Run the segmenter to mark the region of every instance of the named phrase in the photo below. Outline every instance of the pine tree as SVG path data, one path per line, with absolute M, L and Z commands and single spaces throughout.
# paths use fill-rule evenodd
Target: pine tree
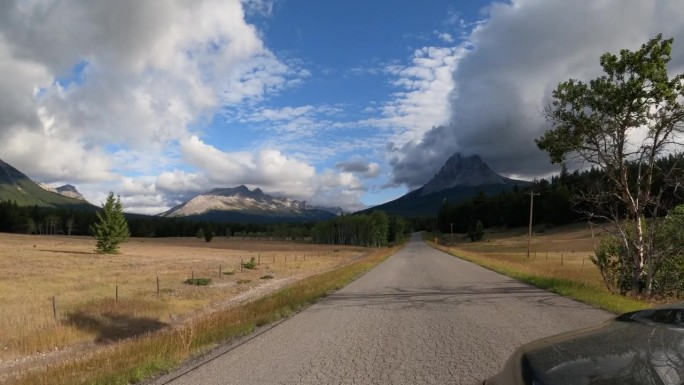
M 130 235 L 128 224 L 123 213 L 123 205 L 119 195 L 115 199 L 114 194 L 110 192 L 103 206 L 102 212 L 97 213 L 97 221 L 91 228 L 94 235 L 97 240 L 96 247 L 96 252 L 103 254 L 114 254 L 118 253 L 119 244 L 127 240 Z

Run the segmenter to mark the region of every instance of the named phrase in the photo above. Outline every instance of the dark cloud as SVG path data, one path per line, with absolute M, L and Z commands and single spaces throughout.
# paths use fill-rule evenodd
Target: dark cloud
M 597 2 L 571 2 L 560 0 L 519 1 L 514 4 L 495 3 L 488 9 L 489 20 L 479 26 L 471 33 L 468 44 L 472 44 L 472 50 L 460 60 L 454 73 L 455 88 L 450 96 L 451 116 L 450 123 L 430 129 L 421 139 L 390 149 L 394 183 L 414 188 L 422 185 L 437 172 L 447 158 L 457 151 L 465 155 L 478 154 L 498 173 L 523 177 L 541 176 L 555 170 L 544 153 L 536 147 L 534 140 L 549 128 L 541 113 L 544 104 L 557 84 L 570 78 L 589 80 L 600 74 L 599 56 L 605 51 L 616 52 L 623 48 L 636 49 L 659 32 L 675 38 L 671 71 L 684 71 L 684 29 L 680 20 L 684 17 L 684 9 L 679 1 L 671 0 L 616 0 Z
M 337 163 L 336 166 L 337 169 L 344 172 L 348 172 L 356 174 L 361 177 L 366 179 L 375 177 L 379 174 L 380 170 L 379 165 L 373 162 L 369 163 L 365 161 L 361 160 L 349 160 L 351 161 Z

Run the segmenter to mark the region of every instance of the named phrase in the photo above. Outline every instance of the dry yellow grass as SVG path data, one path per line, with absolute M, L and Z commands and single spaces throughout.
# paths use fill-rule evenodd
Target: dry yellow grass
M 563 295 L 618 313 L 644 308 L 653 304 L 639 299 L 612 294 L 606 287 L 598 269 L 590 260 L 596 245 L 603 234 L 602 230 L 595 228 L 593 230 L 582 225 L 573 225 L 556 228 L 539 233 L 534 233 L 532 238 L 529 259 L 527 255 L 527 229 L 517 229 L 487 232 L 483 241 L 472 243 L 468 242 L 462 234 L 454 234 L 453 241 L 450 234 L 442 234 L 439 238 L 437 247 L 449 253 L 520 280 Z
M 533 233 L 530 250 L 530 259 L 527 258 L 527 229 L 516 229 L 492 231 L 486 233 L 483 241 L 472 243 L 465 240 L 462 234 L 454 235 L 454 240 L 452 244 L 450 235 L 442 235 L 441 240 L 442 244 L 461 250 L 464 254 L 492 260 L 514 266 L 522 271 L 547 277 L 574 280 L 585 284 L 602 288 L 604 285 L 597 267 L 588 259 L 593 253 L 595 245 L 602 234 L 601 230 L 594 228 L 594 233 L 585 225 L 573 225 L 546 230 L 542 233 Z
M 58 350 L 70 345 L 117 340 L 178 323 L 202 309 L 219 304 L 261 286 L 299 279 L 350 261 L 365 253 L 367 249 L 301 243 L 215 238 L 210 244 L 196 238 L 134 239 L 123 245 L 119 255 L 99 255 L 94 253 L 94 239 L 85 237 L 39 236 L 0 234 L 0 362 L 41 352 Z M 182 282 L 192 276 L 212 278 L 211 285 L 204 287 L 187 285 Z M 240 260 L 247 262 L 252 256 L 262 263 L 254 270 L 240 269 Z M 57 302 L 57 320 L 53 318 L 52 296 Z M 263 275 L 272 275 L 274 279 L 260 280 Z M 157 276 L 160 283 L 161 294 L 157 295 Z M 219 268 L 224 272 L 234 272 L 233 276 L 219 273 Z M 119 300 L 115 302 L 115 292 L 118 285 Z

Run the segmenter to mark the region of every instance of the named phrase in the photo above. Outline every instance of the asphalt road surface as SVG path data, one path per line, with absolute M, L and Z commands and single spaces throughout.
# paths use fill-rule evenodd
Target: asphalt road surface
M 498 371 L 512 351 L 521 344 L 538 338 L 602 322 L 610 318 L 611 314 L 527 285 L 433 249 L 422 242 L 418 234 L 414 234 L 409 244 L 402 250 L 348 286 L 289 319 L 207 361 L 157 380 L 157 384 L 409 384 L 475 384 Z

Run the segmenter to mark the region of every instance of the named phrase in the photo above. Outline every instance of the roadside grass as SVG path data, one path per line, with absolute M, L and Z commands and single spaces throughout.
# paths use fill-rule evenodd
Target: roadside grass
M 173 327 L 169 327 L 135 338 L 128 339 L 71 362 L 60 363 L 24 374 L 12 383 L 19 385 L 40 384 L 67 385 L 77 384 L 100 385 L 121 385 L 138 382 L 150 377 L 170 370 L 189 358 L 203 353 L 223 342 L 253 332 L 255 328 L 284 318 L 343 287 L 399 250 L 401 246 L 377 250 L 358 260 L 331 270 L 305 278 L 258 300 L 197 318 Z
M 424 237 L 429 245 L 454 256 L 548 291 L 586 303 L 616 313 L 622 313 L 650 307 L 656 304 L 640 299 L 611 293 L 604 285 L 597 267 L 588 259 L 591 243 L 581 237 L 569 243 L 560 233 L 538 236 L 535 242 L 545 251 L 534 254 L 528 259 L 525 253 L 521 252 L 516 241 L 512 241 L 507 235 L 492 239 L 488 242 L 470 243 L 458 243 L 448 246 L 434 242 L 436 235 L 427 233 Z M 571 244 L 574 250 L 560 252 L 553 242 L 562 242 L 564 248 Z M 448 243 L 449 236 L 437 236 L 439 243 Z M 517 234 L 511 238 L 520 239 Z
M 137 336 L 164 325 L 172 325 L 216 303 L 223 303 L 254 288 L 264 275 L 299 278 L 330 269 L 356 259 L 369 250 L 360 247 L 216 237 L 210 243 L 194 238 L 133 238 L 122 246 L 121 253 L 116 255 L 100 255 L 93 252 L 95 240 L 91 237 L 27 235 L 0 233 L 0 354 L 0 368 L 23 359 L 37 359 L 75 345 L 88 344 Z M 252 257 L 257 262 L 253 269 L 240 269 L 241 261 L 252 261 Z M 196 278 L 192 283 L 208 283 L 204 286 L 183 283 L 189 277 Z M 211 278 L 211 282 L 201 281 L 196 277 Z

